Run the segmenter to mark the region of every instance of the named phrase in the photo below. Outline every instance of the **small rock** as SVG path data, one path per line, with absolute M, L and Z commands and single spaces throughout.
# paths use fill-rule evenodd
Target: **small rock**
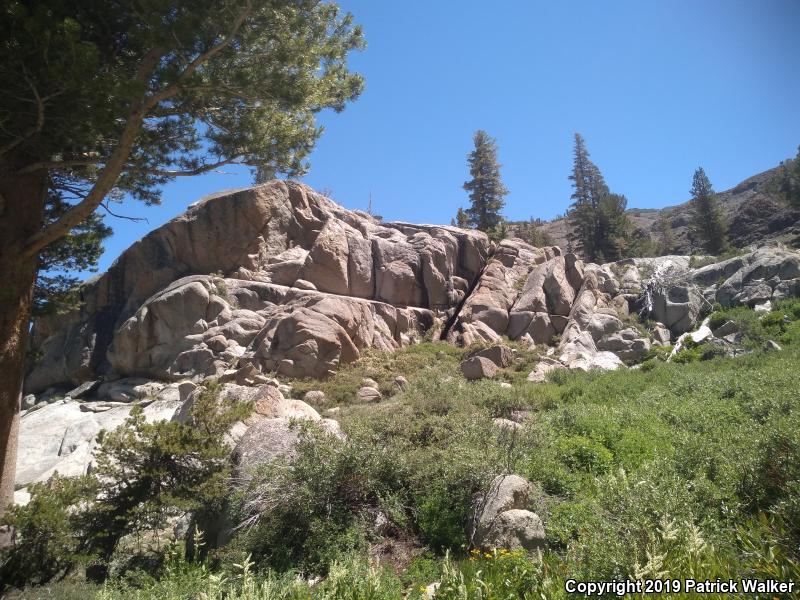
M 31 499 L 31 495 L 25 487 L 14 492 L 13 498 L 13 502 L 15 505 L 24 506 L 28 504 Z
M 529 410 L 515 410 L 510 412 L 510 419 L 518 423 L 522 423 L 528 420 L 533 418 L 533 413 Z
M 738 326 L 732 321 L 728 320 L 721 325 L 712 332 L 714 337 L 721 338 L 737 333 L 739 330 Z
M 374 532 L 378 535 L 382 536 L 386 535 L 390 532 L 391 528 L 391 522 L 387 515 L 382 511 L 378 511 L 375 516 L 373 527 Z
M 403 391 L 407 389 L 408 385 L 408 381 L 405 377 L 401 376 L 397 376 L 393 382 L 394 388 L 398 391 Z
M 484 546 L 506 548 L 510 550 L 520 549 L 529 550 L 535 550 L 544 548 L 546 537 L 544 527 L 540 518 L 537 514 L 531 511 L 520 509 L 513 509 L 500 513 L 484 541 Z
M 494 418 L 492 420 L 493 424 L 501 429 L 509 432 L 513 432 L 523 427 L 520 423 L 508 419 L 502 418 Z
M 318 287 L 311 282 L 301 279 L 299 279 L 294 282 L 294 287 L 298 289 L 303 290 L 316 291 Z
M 36 397 L 32 394 L 28 394 L 22 398 L 21 407 L 22 410 L 28 410 L 36 405 Z
M 324 413 L 325 416 L 327 416 L 331 417 L 336 416 L 341 412 L 341 408 L 339 407 L 334 407 L 327 409 Z
M 381 400 L 382 396 L 379 390 L 373 387 L 363 386 L 357 391 L 356 396 L 356 400 L 361 403 L 376 402 Z
M 176 540 L 181 540 L 185 538 L 189 532 L 193 519 L 193 515 L 191 512 L 187 512 L 175 520 L 173 528 L 173 538 Z
M 324 405 L 326 401 L 326 397 L 324 392 L 319 390 L 312 390 L 305 393 L 303 397 L 304 402 L 314 405 Z
M 277 387 L 283 396 L 287 398 L 291 397 L 292 390 L 292 386 L 291 386 L 287 384 L 279 384 Z
M 655 323 L 650 332 L 653 339 L 654 345 L 669 345 L 671 340 L 671 336 L 670 332 L 668 328 L 659 322 Z
M 362 381 L 362 386 L 367 387 L 378 389 L 378 383 L 374 380 L 370 378 L 363 378 Z
M 499 382 L 499 387 L 508 389 L 513 388 L 513 385 L 511 383 L 507 382 Z
M 772 303 L 770 300 L 766 300 L 766 301 L 760 304 L 756 304 L 754 307 L 754 311 L 759 312 L 764 312 L 764 313 L 772 311 Z
M 186 402 L 189 398 L 192 393 L 196 390 L 198 386 L 194 383 L 190 381 L 185 381 L 178 384 L 179 400 L 182 402 Z
M 781 351 L 782 347 L 774 341 L 772 340 L 768 340 L 764 343 L 763 347 L 765 351 Z
M 545 381 L 548 373 L 554 370 L 567 368 L 562 363 L 554 359 L 543 357 L 539 361 L 533 371 L 527 376 L 527 381 L 538 383 Z
M 509 347 L 502 345 L 495 345 L 478 352 L 473 356 L 487 358 L 500 368 L 508 367 L 513 362 L 513 351 Z
M 459 365 L 462 373 L 467 380 L 475 380 L 494 377 L 498 369 L 497 365 L 486 357 L 475 356 L 464 361 Z

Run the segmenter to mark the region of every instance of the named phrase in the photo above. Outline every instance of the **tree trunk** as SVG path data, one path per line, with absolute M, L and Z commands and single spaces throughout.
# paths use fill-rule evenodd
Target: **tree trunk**
M 41 230 L 44 204 L 47 187 L 47 173 L 41 172 L 20 176 L 10 175 L 6 164 L 0 171 L 0 469 L 0 517 L 13 500 L 19 429 L 19 411 L 33 290 L 37 271 L 38 257 L 23 258 L 22 249 L 29 238 Z

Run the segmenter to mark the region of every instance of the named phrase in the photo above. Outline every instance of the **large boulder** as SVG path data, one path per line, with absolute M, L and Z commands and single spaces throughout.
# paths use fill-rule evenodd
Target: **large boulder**
M 540 518 L 528 509 L 535 491 L 535 487 L 519 475 L 501 475 L 494 478 L 485 493 L 477 494 L 473 499 L 468 531 L 472 544 L 480 548 L 500 548 L 534 550 L 542 548 L 545 541 L 545 532 Z
M 293 420 L 283 417 L 261 419 L 249 427 L 236 446 L 234 453 L 235 473 L 238 478 L 244 479 L 249 478 L 260 465 L 269 463 L 279 458 L 292 459 L 296 453 L 296 447 L 299 441 L 299 425 Z

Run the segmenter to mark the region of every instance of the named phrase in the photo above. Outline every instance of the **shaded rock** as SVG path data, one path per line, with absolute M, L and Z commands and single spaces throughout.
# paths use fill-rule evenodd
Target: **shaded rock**
M 65 394 L 74 399 L 79 399 L 91 394 L 97 391 L 100 386 L 100 381 L 88 381 L 83 383 Z
M 653 308 L 652 313 L 654 318 L 665 325 L 674 334 L 679 335 L 692 329 L 699 315 L 704 301 L 698 290 L 694 286 L 687 284 L 673 286 L 665 290 L 661 289 L 653 291 Z
M 23 397 L 21 403 L 21 410 L 28 410 L 36 405 L 36 397 L 32 394 L 28 394 Z
M 732 321 L 728 320 L 712 331 L 714 337 L 721 338 L 737 333 L 738 333 L 739 329 L 738 325 Z
M 493 377 L 496 373 L 498 369 L 497 365 L 489 359 L 479 356 L 475 356 L 461 362 L 460 367 L 463 376 L 468 380 L 474 380 Z
M 292 459 L 296 454 L 296 447 L 299 440 L 298 426 L 292 424 L 291 419 L 285 418 L 264 418 L 251 425 L 238 443 L 233 454 L 236 476 L 240 478 L 247 478 L 261 465 L 279 458 Z

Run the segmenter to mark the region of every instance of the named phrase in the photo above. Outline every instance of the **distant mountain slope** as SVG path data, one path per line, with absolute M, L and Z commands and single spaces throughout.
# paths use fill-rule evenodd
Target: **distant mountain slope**
M 800 247 L 800 210 L 789 208 L 774 198 L 767 189 L 769 182 L 777 172 L 777 167 L 748 178 L 731 189 L 718 193 L 717 196 L 728 218 L 730 240 L 737 248 L 758 242 L 769 240 L 779 241 L 791 247 Z M 690 254 L 693 249 L 687 235 L 690 215 L 688 201 L 681 204 L 657 209 L 629 209 L 628 214 L 635 227 L 643 229 L 656 238 L 655 225 L 662 213 L 672 227 L 676 245 L 673 251 L 680 254 Z M 569 225 L 564 217 L 541 224 L 541 229 L 551 235 L 556 245 L 566 249 L 568 242 Z M 520 223 L 510 223 L 510 230 L 515 233 Z

